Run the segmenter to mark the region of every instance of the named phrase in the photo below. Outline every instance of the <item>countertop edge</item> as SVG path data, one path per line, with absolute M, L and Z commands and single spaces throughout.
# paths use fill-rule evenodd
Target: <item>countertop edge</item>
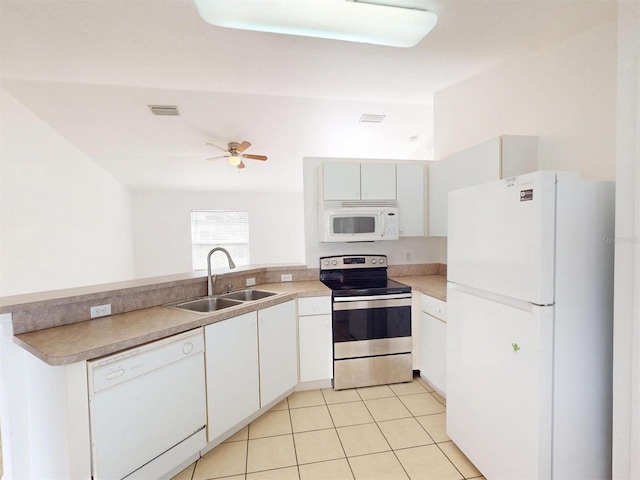
M 162 305 L 40 330 L 15 334 L 13 342 L 50 366 L 63 366 L 97 358 L 197 328 L 202 327 L 250 312 L 300 298 L 331 295 L 331 290 L 318 281 L 303 281 L 261 284 L 251 287 L 278 293 L 274 296 L 250 302 L 209 314 L 201 314 L 180 310 Z M 446 301 L 446 275 L 417 275 L 415 276 L 393 276 L 395 280 L 408 285 L 415 291 Z M 77 339 L 77 349 L 59 347 L 65 342 L 73 343 L 73 338 Z M 105 338 L 104 342 L 96 341 L 96 338 Z

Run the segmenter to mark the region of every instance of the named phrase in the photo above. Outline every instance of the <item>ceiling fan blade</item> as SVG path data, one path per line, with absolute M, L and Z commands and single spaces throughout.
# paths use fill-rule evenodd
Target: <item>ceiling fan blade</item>
M 262 155 L 244 154 L 243 153 L 242 157 L 245 158 L 256 160 L 266 161 L 267 160 L 267 156 Z
M 220 149 L 226 152 L 227 151 L 229 150 L 226 148 L 221 147 L 215 144 L 210 142 L 206 142 L 207 145 L 210 145 Z
M 239 169 L 243 169 L 245 168 L 245 164 L 242 161 L 238 164 L 237 168 Z
M 206 160 L 210 161 L 215 160 L 222 158 L 225 158 L 231 156 L 229 155 L 224 155 L 220 156 L 208 158 Z
M 245 150 L 251 146 L 251 143 L 247 141 L 243 141 L 242 143 L 237 146 L 236 150 L 237 152 L 241 152 Z

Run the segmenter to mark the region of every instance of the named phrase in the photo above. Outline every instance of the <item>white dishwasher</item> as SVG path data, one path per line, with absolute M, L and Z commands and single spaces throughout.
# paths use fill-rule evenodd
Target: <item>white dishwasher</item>
M 131 479 L 142 478 L 146 479 L 163 477 L 177 466 L 191 459 L 206 445 L 206 407 L 203 328 L 194 330 L 88 362 L 89 394 L 92 453 L 92 472 L 94 480 Z

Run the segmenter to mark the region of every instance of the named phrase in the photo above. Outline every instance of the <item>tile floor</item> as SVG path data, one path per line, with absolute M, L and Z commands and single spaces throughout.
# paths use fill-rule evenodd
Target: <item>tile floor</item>
M 481 474 L 449 439 L 445 431 L 445 401 L 421 379 L 417 378 L 411 383 L 338 391 L 327 389 L 296 392 L 183 471 L 172 480 L 206 480 L 222 478 L 230 480 L 286 480 L 373 479 L 378 480 L 421 479 L 454 480 L 477 478 L 485 480 Z

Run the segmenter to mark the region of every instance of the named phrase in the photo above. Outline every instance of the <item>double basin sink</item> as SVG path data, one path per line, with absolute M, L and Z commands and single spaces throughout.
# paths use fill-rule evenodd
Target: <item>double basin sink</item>
M 239 305 L 245 302 L 249 302 L 263 299 L 277 294 L 273 292 L 251 289 L 247 289 L 225 294 L 186 301 L 170 305 L 175 308 L 202 313 L 209 313 L 221 310 L 227 308 Z

